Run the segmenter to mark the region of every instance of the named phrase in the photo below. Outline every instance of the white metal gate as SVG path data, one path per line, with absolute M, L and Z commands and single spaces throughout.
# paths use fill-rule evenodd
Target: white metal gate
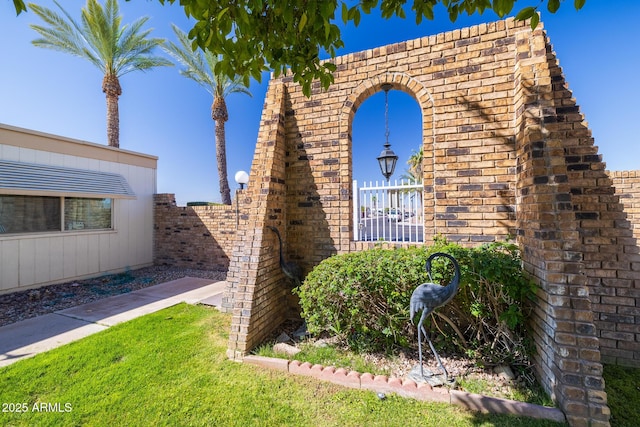
M 354 225 L 354 240 L 363 241 L 424 242 L 424 232 L 423 187 L 421 183 L 401 181 L 399 185 L 397 179 L 393 184 L 387 183 L 369 182 L 368 186 L 358 187 L 358 183 L 355 179 L 353 183 L 354 205 L 353 217 Z

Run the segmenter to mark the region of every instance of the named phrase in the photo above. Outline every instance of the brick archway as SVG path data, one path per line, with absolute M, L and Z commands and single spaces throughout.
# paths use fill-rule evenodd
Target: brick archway
M 353 163 L 352 130 L 353 121 L 356 113 L 361 104 L 375 94 L 383 90 L 382 85 L 391 84 L 393 90 L 399 90 L 409 95 L 416 101 L 421 112 L 422 122 L 421 127 L 422 145 L 425 155 L 423 165 L 424 175 L 431 178 L 424 181 L 425 189 L 425 194 L 423 199 L 425 223 L 431 225 L 426 227 L 426 237 L 429 241 L 435 234 L 435 227 L 433 222 L 435 205 L 433 178 L 433 169 L 436 114 L 434 110 L 433 98 L 428 88 L 417 79 L 409 74 L 398 72 L 386 72 L 365 80 L 352 90 L 351 94 L 347 97 L 342 106 L 339 118 L 339 152 L 348 152 L 349 180 L 353 181 L 352 167 Z M 352 224 L 353 200 L 353 195 L 350 200 L 349 211 L 349 216 L 343 226 L 347 227 Z M 359 249 L 368 246 L 361 242 L 352 242 Z M 353 226 L 351 228 L 350 240 L 353 240 Z
M 229 287 L 222 303 L 233 315 L 228 356 L 238 360 L 268 336 L 295 308 L 277 257 L 277 240 L 267 226 L 277 226 L 285 241 L 285 258 L 301 265 L 307 272 L 328 256 L 364 248 L 352 241 L 352 172 L 351 123 L 358 106 L 386 82 L 414 97 L 423 112 L 424 178 L 426 195 L 431 193 L 433 232 L 469 246 L 515 236 L 523 252 L 523 264 L 539 286 L 532 333 L 537 347 L 537 371 L 543 387 L 556 399 L 572 425 L 608 425 L 609 415 L 602 377 L 601 357 L 608 362 L 639 366 L 640 334 L 635 333 L 640 322 L 640 294 L 631 291 L 640 286 L 640 254 L 632 230 L 585 121 L 567 85 L 544 30 L 510 19 L 399 43 L 335 58 L 334 84 L 326 91 L 315 83 L 308 99 L 289 75 L 269 82 L 248 189 L 242 195 L 243 211 L 247 213 L 234 246 L 228 274 Z

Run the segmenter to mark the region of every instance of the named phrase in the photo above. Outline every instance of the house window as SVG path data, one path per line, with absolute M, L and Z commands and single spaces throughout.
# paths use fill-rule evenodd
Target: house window
M 113 201 L 109 198 L 85 198 L 13 195 L 0 195 L 0 233 L 27 233 L 57 231 L 61 231 L 64 223 L 64 231 L 112 229 L 112 211 Z
M 111 220 L 112 216 L 112 199 L 67 198 L 64 198 L 64 218 L 65 230 L 94 229 L 108 229 L 112 228 L 112 224 Z
M 61 198 L 57 197 L 30 196 L 8 195 L 0 195 L 0 232 L 7 233 L 20 233 L 43 232 L 60 230 L 61 209 L 60 208 Z

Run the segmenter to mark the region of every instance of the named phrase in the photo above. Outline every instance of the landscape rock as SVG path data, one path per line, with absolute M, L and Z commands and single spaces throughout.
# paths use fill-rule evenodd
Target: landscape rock
M 226 272 L 222 271 L 204 270 L 164 266 L 151 266 L 116 274 L 102 275 L 97 277 L 58 284 L 47 285 L 37 289 L 24 290 L 0 295 L 0 327 L 16 322 L 98 300 L 107 297 L 122 294 L 185 277 L 193 277 L 210 279 L 214 281 L 226 280 Z M 11 289 L 13 283 L 7 283 Z
M 298 348 L 294 346 L 288 344 L 284 342 L 279 342 L 273 346 L 273 351 L 279 354 L 283 354 L 287 356 L 294 356 L 300 352 L 301 350 Z
M 331 345 L 335 345 L 339 343 L 340 339 L 340 338 L 336 336 L 331 336 L 333 337 L 325 338 L 321 338 L 313 341 L 313 346 L 319 348 L 323 348 Z
M 302 322 L 304 323 L 294 332 L 293 333 L 294 338 L 299 339 L 310 336 L 310 334 L 308 331 L 307 327 L 306 322 Z
M 515 379 L 515 376 L 513 372 L 509 366 L 503 365 L 505 366 L 497 366 L 493 369 L 495 374 L 499 377 L 503 379 L 511 381 Z

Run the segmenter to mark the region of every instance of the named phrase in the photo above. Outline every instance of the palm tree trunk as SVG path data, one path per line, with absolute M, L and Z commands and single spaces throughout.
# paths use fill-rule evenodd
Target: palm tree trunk
M 114 147 L 119 147 L 119 122 L 118 99 L 121 94 L 121 89 L 118 78 L 114 75 L 106 74 L 104 77 L 102 87 L 103 91 L 106 95 L 107 113 L 107 135 L 108 145 Z
M 229 187 L 227 173 L 226 148 L 225 123 L 228 119 L 228 115 L 226 105 L 224 98 L 220 96 L 216 96 L 212 106 L 212 117 L 215 121 L 216 157 L 219 180 L 219 186 L 222 202 L 224 204 L 231 205 L 230 189 Z

